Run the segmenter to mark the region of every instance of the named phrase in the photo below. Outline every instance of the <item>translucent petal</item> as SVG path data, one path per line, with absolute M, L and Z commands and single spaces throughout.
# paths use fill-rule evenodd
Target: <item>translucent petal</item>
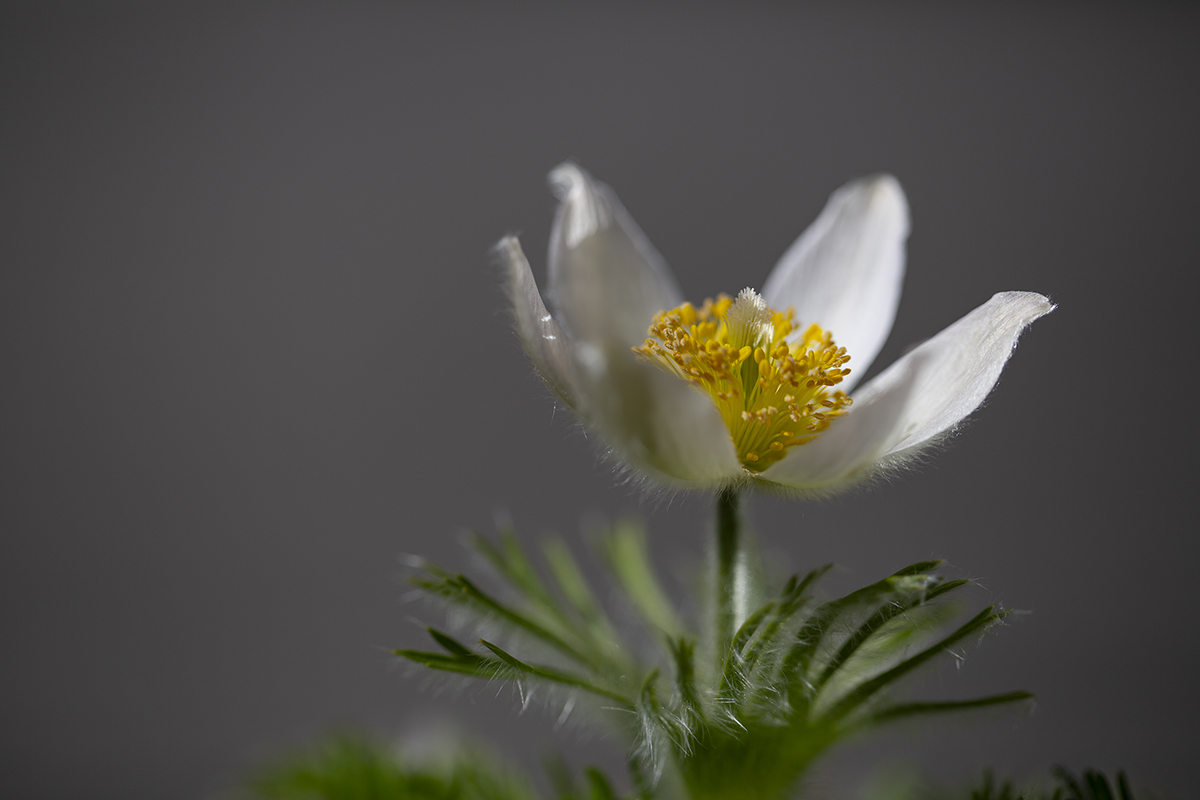
M 549 297 L 557 319 L 576 340 L 605 348 L 607 342 L 617 341 L 629 347 L 643 343 L 654 313 L 680 305 L 683 298 L 668 268 L 608 187 L 594 181 L 581 168 L 569 162 L 551 171 L 549 182 L 560 202 L 551 237 L 549 253 Z
M 1035 320 L 1053 310 L 1055 306 L 1043 295 L 1027 292 L 1005 292 L 994 295 L 990 300 L 915 349 L 866 386 L 862 393 L 865 399 L 885 389 L 874 386 L 893 369 L 904 369 L 907 362 L 912 362 L 913 384 L 912 395 L 905 414 L 892 437 L 884 456 L 897 455 L 923 444 L 948 431 L 979 407 L 995 385 L 1023 330 Z
M 842 384 L 848 392 L 874 360 L 891 330 L 899 301 L 905 266 L 905 243 L 910 229 L 907 201 L 897 181 L 889 175 L 881 175 L 849 183 L 834 193 L 817 219 L 783 255 L 764 284 L 763 295 L 769 306 L 781 310 L 794 307 L 800 331 L 813 322 L 823 326 L 851 356 L 851 373 Z
M 761 479 L 793 488 L 818 490 L 830 489 L 853 481 L 875 465 L 887 449 L 893 434 L 904 417 L 913 388 L 912 368 L 915 362 L 907 361 L 901 368 L 900 363 L 871 383 L 884 389 L 863 400 L 856 399 L 849 413 L 833 422 L 815 441 L 795 448 L 782 460 L 761 473 Z
M 893 462 L 952 429 L 979 406 L 994 387 L 1024 327 L 1054 308 L 1045 297 L 1035 293 L 1009 292 L 995 295 L 992 299 L 901 358 L 856 394 L 851 412 L 835 422 L 814 442 L 797 448 L 783 460 L 762 473 L 761 478 L 795 488 L 819 489 L 852 480 L 877 465 Z
M 506 289 L 511 303 L 516 330 L 527 355 L 546 384 L 569 407 L 579 410 L 579 399 L 575 388 L 574 369 L 571 342 L 544 305 L 529 264 L 516 238 L 510 236 L 503 239 L 493 248 L 493 258 L 503 270 Z
M 578 375 L 581 392 L 586 396 L 588 421 L 623 460 L 666 483 L 691 488 L 715 488 L 741 478 L 743 473 L 725 423 L 708 395 L 654 366 L 626 357 L 628 350 L 621 345 L 607 353 L 593 346 L 585 344 L 578 347 Z

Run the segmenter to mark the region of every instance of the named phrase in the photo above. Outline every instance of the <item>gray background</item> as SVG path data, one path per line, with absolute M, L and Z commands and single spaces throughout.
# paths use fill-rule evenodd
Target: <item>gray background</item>
M 883 486 L 816 504 L 755 497 L 750 508 L 766 548 L 799 569 L 834 560 L 845 566 L 829 589 L 849 588 L 923 557 L 942 557 L 983 584 L 974 599 L 1033 611 L 933 677 L 922 693 L 946 698 L 1023 688 L 1040 695 L 1036 712 L 876 738 L 830 762 L 815 784 L 839 797 L 878 759 L 908 762 L 948 781 L 976 777 L 985 763 L 1021 779 L 1058 764 L 1118 768 L 1177 797 L 1196 797 L 1197 647 L 1190 488 L 1194 484 L 1197 220 L 1197 17 L 1180 6 L 816 5 L 411 6 L 260 4 L 170 10 L 86 4 L 6 9 L 0 22 L 0 359 L 0 627 L 0 794 L 6 797 L 207 797 L 236 781 L 246 766 L 340 725 L 400 734 L 432 718 L 451 718 L 529 764 L 550 747 L 604 761 L 605 739 L 551 735 L 552 716 L 535 709 L 513 722 L 515 699 L 494 689 L 442 692 L 396 670 L 385 648 L 423 645 L 398 558 L 411 551 L 464 567 L 459 528 L 490 530 L 495 509 L 508 509 L 528 542 L 554 530 L 575 542 L 585 513 L 647 518 L 659 561 L 671 573 L 704 552 L 709 512 L 702 497 L 649 502 L 614 477 L 533 376 L 508 328 L 487 249 L 501 234 L 519 230 L 540 277 L 553 206 L 543 175 L 569 156 L 615 187 L 695 299 L 756 284 L 841 182 L 880 170 L 900 177 L 915 219 L 903 305 L 881 366 L 1002 289 L 1046 292 L 1061 308 L 1028 331 L 988 405 L 968 430 L 927 466 Z

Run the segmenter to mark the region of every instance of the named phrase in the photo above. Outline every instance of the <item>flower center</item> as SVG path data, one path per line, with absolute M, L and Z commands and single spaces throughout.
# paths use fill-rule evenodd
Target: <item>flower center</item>
M 828 391 L 851 372 L 842 366 L 851 360 L 845 349 L 834 344 L 831 334 L 812 323 L 802 335 L 794 335 L 793 310 L 782 313 L 768 308 L 760 295 L 747 287 L 735 300 L 726 295 L 706 300 L 699 310 L 690 303 L 654 315 L 644 346 L 632 348 L 639 356 L 707 392 L 725 420 L 743 468 L 758 473 L 783 458 L 789 448 L 810 442 L 853 402 L 841 391 Z

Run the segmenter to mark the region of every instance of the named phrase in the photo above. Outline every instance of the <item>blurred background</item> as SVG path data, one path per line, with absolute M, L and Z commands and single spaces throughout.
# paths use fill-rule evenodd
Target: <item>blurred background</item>
M 952 574 L 980 579 L 975 600 L 1030 610 L 919 689 L 941 699 L 1028 688 L 1039 696 L 1036 710 L 884 735 L 837 756 L 812 780 L 828 796 L 842 796 L 878 763 L 903 764 L 946 782 L 975 780 L 985 765 L 1021 781 L 1058 765 L 1128 770 L 1135 783 L 1181 798 L 1196 791 L 1195 733 L 1200 704 L 1194 587 L 1196 402 L 1156 387 L 1186 388 L 1196 348 L 1199 16 L 1182 4 L 764 4 L 223 4 L 164 8 L 131 4 L 7 4 L 0 18 L 0 542 L 0 796 L 30 798 L 213 798 L 264 759 L 347 726 L 397 737 L 438 719 L 494 742 L 504 756 L 532 765 L 555 748 L 575 759 L 616 763 L 612 740 L 550 731 L 557 710 L 527 710 L 510 693 L 426 683 L 395 667 L 389 648 L 425 646 L 400 559 L 411 552 L 463 569 L 462 528 L 491 531 L 496 511 L 507 511 L 527 543 L 556 531 L 581 550 L 585 516 L 645 518 L 663 572 L 681 576 L 706 550 L 710 510 L 705 497 L 646 498 L 622 484 L 535 378 L 510 330 L 488 249 L 503 233 L 520 232 L 540 280 L 554 205 L 543 176 L 570 157 L 613 186 L 694 299 L 756 285 L 842 182 L 886 170 L 904 184 L 914 215 L 904 302 L 877 369 L 1001 290 L 1042 291 L 1061 307 L 1027 331 L 997 390 L 964 434 L 923 468 L 872 489 L 813 504 L 755 497 L 749 509 L 768 553 L 797 570 L 836 560 L 830 591 L 853 588 L 921 558 L 947 558 Z

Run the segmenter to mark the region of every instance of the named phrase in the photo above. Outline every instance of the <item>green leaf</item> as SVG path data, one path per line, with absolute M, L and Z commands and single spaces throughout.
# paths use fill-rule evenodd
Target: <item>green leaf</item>
M 493 566 L 499 575 L 511 583 L 527 604 L 519 611 L 507 606 L 507 613 L 488 605 L 491 613 L 499 613 L 518 626 L 534 632 L 541 638 L 598 674 L 614 676 L 640 671 L 617 642 L 618 637 L 606 615 L 592 594 L 586 580 L 565 545 L 560 540 L 552 540 L 544 546 L 544 554 L 553 582 L 543 580 L 511 531 L 501 531 L 498 546 L 475 534 L 469 541 L 474 549 Z
M 530 633 L 581 664 L 590 664 L 589 659 L 555 633 L 523 614 L 494 599 L 485 593 L 466 577 L 460 574 L 446 580 L 438 592 L 439 595 L 480 612 L 500 617 L 515 626 Z
M 862 644 L 894 618 L 936 598 L 955 590 L 967 584 L 967 580 L 960 579 L 934 584 L 925 591 L 906 598 L 896 598 L 878 608 L 843 644 L 826 666 L 821 675 L 815 683 L 817 687 L 823 686 L 838 669 L 849 660 Z
M 895 579 L 912 577 L 926 573 L 940 565 L 942 561 L 923 561 L 912 564 L 881 580 L 818 607 L 797 633 L 795 643 L 784 658 L 782 674 L 789 682 L 802 681 L 819 646 L 837 618 L 860 607 L 874 602 L 895 591 Z
M 539 624 L 553 626 L 558 630 L 552 631 L 560 638 L 570 637 L 577 633 L 579 628 L 578 621 L 566 613 L 562 604 L 542 579 L 532 561 L 527 557 L 515 535 L 511 530 L 501 530 L 499 534 L 499 548 L 480 535 L 471 533 L 468 540 L 471 547 L 490 563 L 497 573 L 515 587 L 529 606 L 528 610 L 540 617 Z
M 1107 777 L 1102 772 L 1090 770 L 1084 772 L 1081 783 L 1077 777 L 1063 767 L 1056 767 L 1053 771 L 1054 775 L 1068 792 L 1062 800 L 1135 800 L 1126 776 L 1122 770 L 1117 773 L 1117 786 L 1115 795 Z M 1057 798 L 1062 789 L 1055 793 Z
M 585 771 L 591 788 L 591 800 L 616 800 L 616 796 L 611 786 L 605 776 L 595 768 L 590 767 Z
M 566 544 L 561 539 L 553 538 L 543 544 L 543 554 L 558 589 L 582 619 L 590 625 L 602 627 L 611 632 L 611 626 L 607 617 L 591 591 L 588 583 Z
M 480 639 L 481 644 L 492 652 L 503 662 L 514 669 L 525 674 L 557 683 L 582 689 L 618 702 L 628 708 L 633 706 L 632 701 L 620 693 L 598 686 L 584 678 L 546 666 L 533 665 L 516 658 L 493 643 Z
M 681 708 L 688 717 L 695 720 L 704 720 L 704 714 L 700 696 L 696 683 L 695 662 L 695 641 L 681 637 L 677 639 L 667 638 L 666 643 L 676 666 L 676 687 L 680 697 Z
M 470 545 L 494 566 L 496 570 L 516 587 L 529 599 L 548 610 L 557 611 L 558 604 L 541 579 L 535 567 L 525 554 L 512 530 L 502 530 L 499 534 L 500 548 L 498 549 L 483 537 L 477 534 L 471 534 L 469 540 Z
M 620 585 L 643 618 L 650 624 L 670 636 L 679 636 L 684 629 L 673 607 L 654 574 L 643 529 L 632 522 L 623 522 L 618 524 L 604 541 L 606 546 L 605 551 L 609 565 Z
M 250 787 L 257 796 L 274 800 L 299 800 L 303 798 L 331 798 L 351 800 L 373 800 L 377 798 L 402 797 L 418 800 L 457 800 L 458 795 L 447 780 L 438 776 L 404 771 L 381 750 L 352 739 L 339 739 L 320 752 L 292 758 L 290 762 L 267 769 L 253 780 Z
M 253 796 L 275 800 L 533 800 L 536 796 L 525 779 L 497 766 L 491 755 L 469 747 L 453 752 L 440 752 L 436 760 L 428 763 L 411 763 L 392 748 L 372 743 L 355 736 L 338 736 L 318 750 L 294 755 L 286 760 L 262 770 L 250 780 L 247 787 Z
M 1014 789 L 1011 781 L 1007 780 L 997 785 L 991 769 L 985 769 L 982 789 L 971 791 L 970 800 L 1027 800 L 1025 794 L 1014 795 Z
M 994 606 L 989 606 L 951 634 L 917 654 L 905 660 L 888 670 L 860 684 L 837 702 L 824 716 L 832 720 L 840 720 L 883 687 L 893 682 L 970 635 L 984 631 L 1001 620 L 1009 611 L 995 611 Z
M 442 651 L 400 650 L 397 655 L 437 670 L 539 687 L 552 684 L 604 698 L 603 706 L 617 706 L 634 717 L 636 746 L 630 765 L 638 793 L 646 800 L 657 793 L 686 792 L 696 798 L 779 798 L 788 793 L 811 761 L 843 735 L 886 722 L 1029 701 L 1030 694 L 1014 692 L 975 699 L 894 704 L 874 703 L 883 688 L 1002 618 L 1005 612 L 987 609 L 963 625 L 943 627 L 952 606 L 929 602 L 960 588 L 966 581 L 945 581 L 930 574 L 940 562 L 920 561 L 843 597 L 820 604 L 811 598 L 814 586 L 829 566 L 793 578 L 770 601 L 757 585 L 750 587 L 751 612 L 738 627 L 718 625 L 727 643 L 710 648 L 711 632 L 690 632 L 656 576 L 643 530 L 634 523 L 615 524 L 599 548 L 618 585 L 645 627 L 660 631 L 674 670 L 668 679 L 656 666 L 638 664 L 640 648 L 624 646 L 577 559 L 560 539 L 544 544 L 541 561 L 522 551 L 510 530 L 489 541 L 476 537 L 473 546 L 507 584 L 504 594 L 488 595 L 466 577 L 428 568 L 415 585 L 476 617 L 500 622 L 555 651 L 547 656 L 507 650 L 489 641 L 464 642 L 434 627 L 427 630 Z M 572 800 L 616 800 L 613 786 L 601 775 L 588 773 L 582 784 L 573 782 L 561 793 Z M 704 658 L 697 662 L 697 642 L 705 642 Z
M 427 631 L 435 641 L 448 651 L 451 655 L 459 657 L 476 657 L 478 656 L 456 640 L 449 636 L 431 627 L 426 627 Z
M 917 562 L 901 569 L 889 577 L 902 577 L 913 576 L 921 574 L 929 573 L 938 568 L 943 563 L 942 559 Z
M 508 672 L 501 662 L 476 655 L 470 658 L 449 656 L 439 653 L 406 649 L 392 650 L 393 654 L 432 669 L 483 678 L 506 678 Z
M 807 590 L 834 565 L 828 564 L 808 573 L 802 581 L 797 582 L 796 576 L 790 578 L 782 593 L 773 613 L 760 634 L 746 653 L 744 659 L 745 668 L 748 672 L 756 666 L 763 653 L 773 646 L 777 635 L 786 623 L 804 606 L 808 599 Z
M 869 717 L 869 725 L 893 721 L 905 718 L 969 710 L 1033 700 L 1035 695 L 1024 691 L 1017 691 L 967 700 L 955 701 L 917 702 L 893 705 L 876 712 Z
M 564 598 L 578 620 L 574 625 L 574 631 L 586 644 L 595 669 L 619 675 L 637 669 L 629 654 L 620 644 L 620 639 L 609 618 L 593 594 L 586 579 L 566 545 L 560 539 L 551 539 L 544 544 L 543 554 L 558 592 Z
M 656 687 L 657 681 L 660 676 L 660 670 L 656 668 L 648 673 L 642 685 L 639 695 L 642 705 L 650 712 L 656 716 L 658 716 L 661 710 L 657 695 Z
M 747 618 L 735 635 L 725 656 L 724 666 L 720 682 L 719 693 L 727 699 L 731 698 L 734 692 L 745 684 L 742 668 L 744 650 L 764 619 L 776 609 L 776 601 L 769 601 Z
M 1118 771 L 1117 776 L 1117 781 L 1120 800 L 1133 800 L 1133 796 L 1131 791 L 1124 771 Z

